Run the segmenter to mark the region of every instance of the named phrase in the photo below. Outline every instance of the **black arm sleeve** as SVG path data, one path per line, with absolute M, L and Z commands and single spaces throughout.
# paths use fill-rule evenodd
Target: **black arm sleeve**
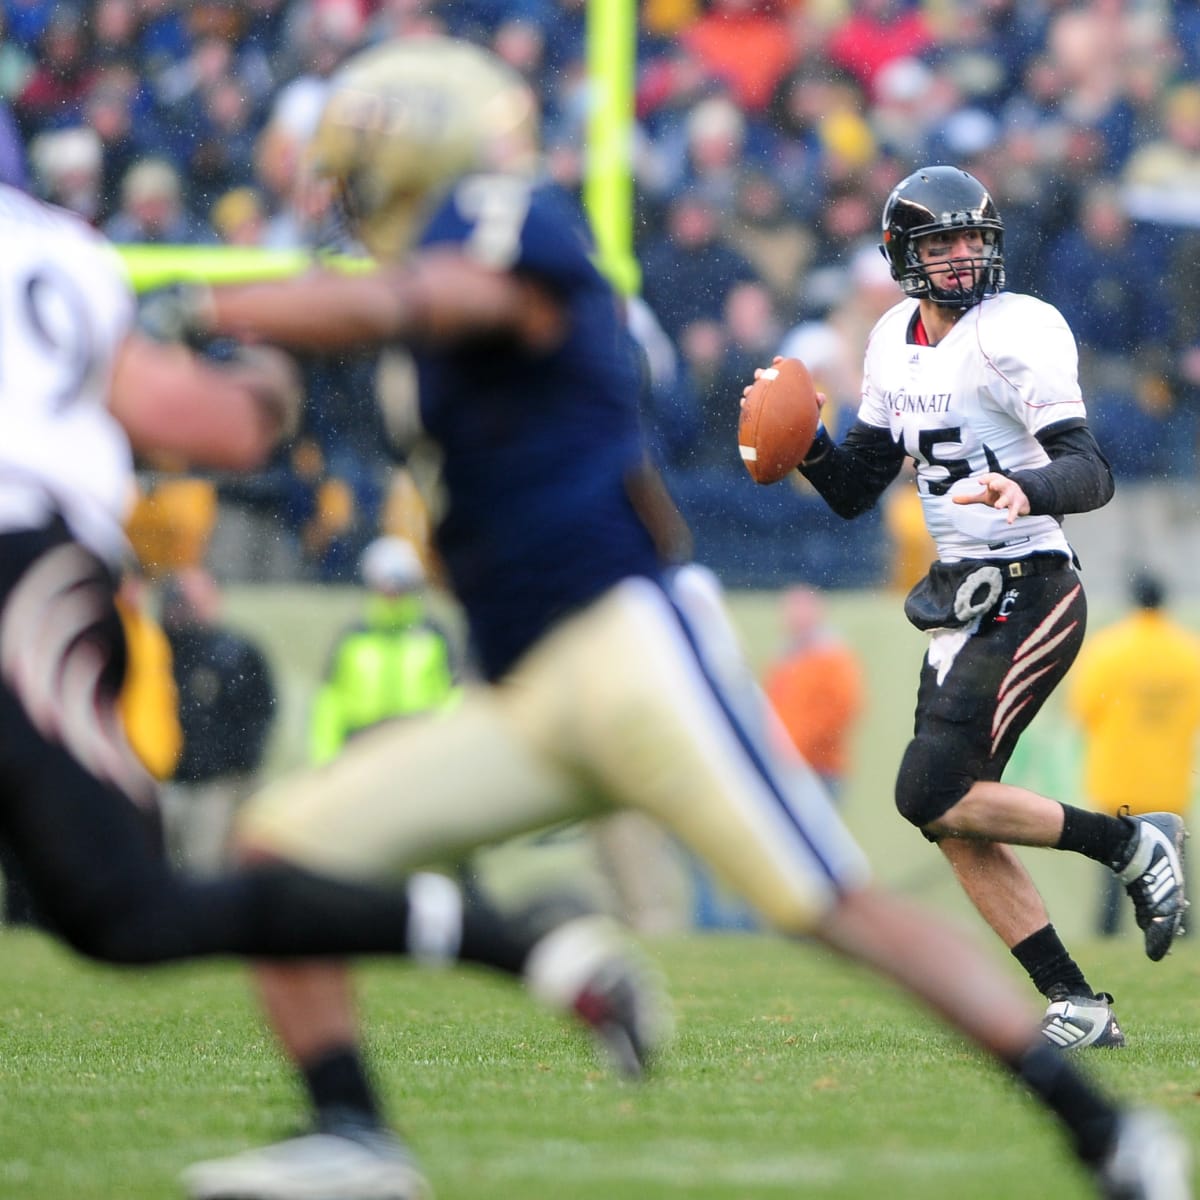
M 1029 501 L 1031 515 L 1062 515 L 1090 511 L 1101 507 L 1111 499 L 1115 487 L 1111 469 L 1091 431 L 1082 420 L 1068 420 L 1049 426 L 1038 434 L 1038 439 L 1052 460 L 1048 465 L 1039 468 L 1008 473 L 1009 478 L 1020 485 Z
M 808 479 L 837 515 L 849 520 L 868 511 L 899 472 L 905 457 L 903 446 L 894 441 L 889 430 L 856 421 L 840 444 L 836 445 L 822 426 L 805 462 L 798 469 Z

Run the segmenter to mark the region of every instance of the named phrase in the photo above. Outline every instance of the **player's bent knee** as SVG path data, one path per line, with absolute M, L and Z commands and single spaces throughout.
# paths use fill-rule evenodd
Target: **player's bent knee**
M 52 917 L 55 931 L 72 950 L 90 959 L 110 965 L 127 966 L 149 965 L 179 960 L 196 952 L 197 946 L 188 906 L 180 902 L 180 891 L 168 881 L 161 886 L 146 889 L 116 888 L 102 895 L 92 892 L 87 903 L 72 910 L 55 912 Z
M 905 751 L 897 777 L 895 791 L 895 804 L 900 814 L 917 828 L 924 830 L 956 805 L 969 789 L 971 782 L 962 772 L 949 764 L 945 753 L 937 753 L 929 737 L 917 737 L 911 741 Z
M 60 926 L 59 931 L 64 941 L 77 953 L 94 961 L 111 965 L 147 965 L 161 958 L 150 950 L 150 945 L 140 934 L 140 929 L 135 932 L 124 918 L 93 917 Z

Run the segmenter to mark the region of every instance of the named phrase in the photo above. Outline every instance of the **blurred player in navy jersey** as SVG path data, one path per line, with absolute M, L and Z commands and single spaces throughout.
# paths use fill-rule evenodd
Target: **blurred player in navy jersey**
M 257 467 L 295 427 L 302 398 L 294 365 L 281 352 L 260 346 L 221 367 L 179 346 L 158 344 L 136 330 L 134 294 L 111 245 L 72 215 L 0 185 L 0 667 L 0 839 L 28 886 L 32 905 L 48 927 L 74 950 L 103 962 L 142 965 L 213 955 L 298 956 L 381 953 L 473 961 L 517 977 L 611 1041 L 638 1017 L 647 991 L 623 947 L 590 926 L 560 928 L 506 919 L 463 900 L 449 881 L 425 874 L 383 890 L 370 890 L 274 861 L 198 882 L 172 874 L 157 838 L 157 787 L 126 739 L 119 710 L 128 649 L 115 598 L 121 568 L 130 552 L 122 528 L 135 493 L 133 454 L 158 451 L 209 467 L 234 470 Z M 376 1195 L 416 1194 L 422 1178 L 400 1146 L 375 1146 Z
M 1063 515 L 1100 508 L 1114 493 L 1111 472 L 1088 426 L 1073 335 L 1058 310 L 1032 297 L 1004 291 L 1004 226 L 984 184 L 959 168 L 942 165 L 919 169 L 897 184 L 884 207 L 882 249 L 906 297 L 880 318 L 867 342 L 862 399 L 856 422 L 838 446 L 821 430 L 801 470 L 838 514 L 851 518 L 871 508 L 911 456 L 926 524 L 937 545 L 938 559 L 906 598 L 905 616 L 931 637 L 918 693 L 915 733 L 900 764 L 894 797 L 901 813 L 939 845 L 968 896 L 1048 999 L 1043 1035 L 1059 1048 L 1121 1047 L 1125 1040 L 1106 993 L 1095 993 L 1051 924 L 1044 903 L 1012 845 L 1044 847 L 1082 854 L 1109 867 L 1131 897 L 1148 956 L 1156 962 L 1168 952 L 1187 910 L 1182 864 L 1185 824 L 1174 812 L 1156 812 L 1152 795 L 1138 817 L 1115 816 L 1074 807 L 1000 781 L 1017 741 L 1074 661 L 1086 627 L 1086 598 L 1062 524 Z
M 334 80 L 312 150 L 315 169 L 338 191 L 355 233 L 381 264 L 377 272 L 353 277 L 317 272 L 300 279 L 193 294 L 188 305 L 193 322 L 213 333 L 250 336 L 311 351 L 401 342 L 416 355 L 423 426 L 444 457 L 435 545 L 465 612 L 484 678 L 449 715 L 366 733 L 324 770 L 279 781 L 249 806 L 240 836 L 247 856 L 282 858 L 350 879 L 368 879 L 429 861 L 455 859 L 477 843 L 619 807 L 634 807 L 664 823 L 787 935 L 810 935 L 905 986 L 1010 1069 L 1061 1119 L 1104 1196 L 1185 1196 L 1185 1150 L 1159 1117 L 1114 1106 L 1044 1039 L 1005 974 L 949 928 L 871 886 L 866 864 L 809 767 L 788 751 L 742 658 L 712 575 L 680 561 L 680 522 L 646 459 L 639 427 L 636 364 L 617 299 L 592 262 L 584 222 L 569 200 L 536 178 L 537 113 L 526 84 L 495 59 L 466 43 L 431 39 L 379 46 L 349 61 Z M 360 1065 L 345 975 L 325 967 L 285 967 L 260 973 L 268 1012 L 308 1083 L 320 1115 L 341 1106 L 340 1126 L 190 1169 L 186 1184 L 196 1198 L 306 1196 L 320 1164 L 362 1166 L 360 1187 L 347 1174 L 320 1193 L 328 1198 L 366 1194 L 371 1179 L 366 1130 L 379 1129 L 379 1112 Z M 616 1039 L 633 1074 L 643 1054 Z M 547 995 L 571 978 L 544 974 Z

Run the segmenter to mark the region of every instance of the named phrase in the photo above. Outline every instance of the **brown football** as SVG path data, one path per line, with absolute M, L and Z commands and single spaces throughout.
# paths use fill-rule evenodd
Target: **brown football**
M 738 429 L 739 450 L 745 467 L 755 482 L 763 485 L 777 482 L 795 469 L 808 453 L 816 434 L 819 420 L 819 406 L 815 387 L 806 366 L 797 359 L 785 358 L 762 371 L 743 400 Z

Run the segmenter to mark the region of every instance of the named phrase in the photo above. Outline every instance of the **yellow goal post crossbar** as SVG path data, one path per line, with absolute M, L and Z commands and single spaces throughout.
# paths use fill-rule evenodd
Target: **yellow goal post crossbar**
M 598 266 L 623 295 L 635 294 L 640 288 L 640 269 L 633 252 L 634 184 L 632 171 L 637 23 L 636 0 L 589 0 L 586 16 L 586 55 L 590 95 L 587 129 L 583 198 L 596 242 Z M 213 245 L 118 245 L 117 249 L 136 291 L 143 292 L 179 283 L 235 283 L 292 276 L 317 265 L 348 270 L 370 270 L 372 260 L 335 255 L 315 257 L 311 251 Z
M 336 255 L 318 256 L 311 251 L 302 249 L 290 250 L 218 245 L 183 245 L 132 244 L 115 246 L 135 291 L 140 293 L 180 283 L 236 283 L 282 278 L 297 275 L 318 265 L 340 270 L 359 271 L 370 270 L 375 265 L 371 259 Z

